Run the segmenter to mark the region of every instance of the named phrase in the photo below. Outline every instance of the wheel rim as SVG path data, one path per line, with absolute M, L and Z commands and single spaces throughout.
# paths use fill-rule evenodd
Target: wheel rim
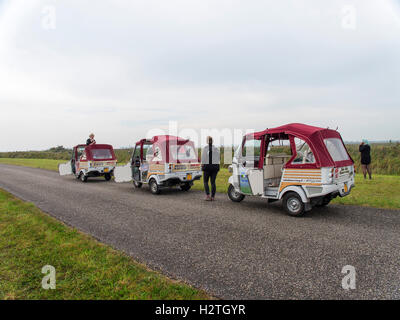
M 299 199 L 294 197 L 292 197 L 288 199 L 287 204 L 288 209 L 292 212 L 295 213 L 299 212 L 301 208 L 301 204 Z
M 153 182 L 151 186 L 153 192 L 157 192 L 157 186 L 155 182 Z
M 231 196 L 236 199 L 238 199 L 240 197 L 240 193 L 233 189 L 231 192 Z

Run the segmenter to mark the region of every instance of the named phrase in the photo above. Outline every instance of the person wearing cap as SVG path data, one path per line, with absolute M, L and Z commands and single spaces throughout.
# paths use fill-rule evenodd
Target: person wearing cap
M 220 169 L 220 153 L 219 149 L 213 146 L 213 139 L 209 136 L 207 139 L 207 146 L 203 148 L 201 160 L 202 165 L 202 169 L 204 173 L 203 177 L 204 183 L 204 187 L 206 195 L 206 201 L 214 201 L 216 192 L 216 178 L 218 173 Z M 210 198 L 209 179 L 211 182 L 211 196 Z
M 371 148 L 368 141 L 369 140 L 363 139 L 362 142 L 359 147 L 359 151 L 361 154 L 361 162 L 364 179 L 366 179 L 368 172 L 369 178 L 370 179 L 372 179 L 371 162 Z
M 86 144 L 87 146 L 96 144 L 96 140 L 95 142 L 94 137 L 95 137 L 93 133 L 92 132 L 89 136 L 89 139 L 87 139 Z

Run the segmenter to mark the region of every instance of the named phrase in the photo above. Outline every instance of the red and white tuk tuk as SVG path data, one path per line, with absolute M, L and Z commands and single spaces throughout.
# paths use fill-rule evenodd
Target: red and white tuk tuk
M 178 186 L 184 191 L 188 191 L 195 180 L 199 180 L 202 176 L 201 165 L 193 142 L 189 140 L 174 136 L 166 135 L 155 136 L 151 139 L 143 139 L 137 142 L 130 162 L 126 167 L 117 167 L 114 173 L 116 182 L 124 182 L 133 181 L 135 187 L 139 188 L 144 184 L 149 184 L 150 189 L 153 194 L 159 194 L 162 188 Z
M 338 131 L 294 123 L 244 136 L 242 144 L 238 149 L 229 170 L 233 173 L 229 180 L 228 195 L 232 201 L 239 202 L 243 200 L 246 195 L 260 196 L 271 201 L 281 200 L 286 211 L 293 216 L 300 216 L 305 212 L 311 210 L 313 206 L 325 206 L 334 198 L 338 196 L 344 197 L 348 195 L 354 186 L 354 163 L 345 146 Z M 278 153 L 274 152 L 277 148 L 272 147 L 275 142 L 280 140 L 282 147 L 286 142 L 288 153 Z
M 82 182 L 86 182 L 89 177 L 95 177 L 104 176 L 105 180 L 110 181 L 117 163 L 117 160 L 112 146 L 107 144 L 95 144 L 90 146 L 84 145 L 76 145 L 73 149 L 71 161 L 65 164 L 60 164 L 59 169 L 60 175 L 74 174 L 77 179 L 81 179 Z

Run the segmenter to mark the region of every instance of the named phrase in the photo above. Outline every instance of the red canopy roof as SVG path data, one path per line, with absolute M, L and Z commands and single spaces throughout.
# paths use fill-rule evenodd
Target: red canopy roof
M 299 123 L 293 123 L 274 128 L 270 128 L 259 132 L 254 133 L 254 138 L 256 139 L 267 134 L 278 136 L 279 134 L 299 136 L 300 137 L 309 137 L 314 134 L 318 132 L 329 132 L 335 136 L 341 136 L 337 131 L 324 128 L 307 125 Z M 252 136 L 249 133 L 248 136 Z
M 169 163 L 170 161 L 170 145 L 189 145 L 195 148 L 194 142 L 193 142 L 188 139 L 184 139 L 176 136 L 168 135 L 157 135 L 159 136 L 155 136 L 151 139 L 150 140 L 146 139 L 139 140 L 136 144 L 136 146 L 142 145 L 146 143 L 159 145 L 161 147 L 161 151 L 163 154 L 163 159 L 166 161 L 159 161 L 162 162 Z M 190 160 L 178 160 L 178 162 L 185 162 Z M 143 160 L 143 151 L 141 151 L 141 157 Z
M 82 144 L 75 146 L 75 148 L 79 148 L 80 147 L 85 148 L 87 155 L 88 160 L 92 159 L 93 157 L 91 150 L 102 149 L 108 149 L 111 151 L 112 159 L 105 159 L 108 160 L 116 160 L 116 157 L 113 148 L 113 146 L 108 144 L 99 144 L 89 145 Z
M 76 148 L 83 147 L 89 150 L 92 149 L 113 149 L 113 146 L 108 144 L 100 144 L 88 145 L 84 144 L 80 144 L 74 147 Z
M 168 142 L 175 142 L 179 144 L 184 144 L 190 141 L 188 139 L 184 139 L 176 136 L 168 135 L 158 135 L 160 136 L 155 136 L 151 139 L 150 140 L 146 139 L 139 140 L 136 144 L 137 145 L 147 142 L 150 143 L 155 143 L 157 142 L 161 144 L 161 143 Z
M 330 155 L 325 145 L 324 139 L 331 138 L 336 138 L 342 140 L 340 133 L 335 130 L 307 125 L 299 123 L 294 123 L 268 129 L 252 134 L 248 134 L 247 137 L 254 137 L 254 139 L 260 139 L 266 135 L 270 135 L 276 138 L 284 140 L 289 139 L 290 136 L 296 137 L 306 141 L 313 151 L 317 162 L 316 167 L 326 167 L 338 165 L 349 165 L 353 164 L 350 154 L 349 157 L 350 160 L 335 164 Z

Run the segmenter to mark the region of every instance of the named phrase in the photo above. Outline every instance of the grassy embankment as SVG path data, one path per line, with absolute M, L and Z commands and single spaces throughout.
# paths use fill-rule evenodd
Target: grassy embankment
M 154 299 L 209 299 L 208 295 L 185 284 L 171 280 L 135 262 L 129 257 L 62 223 L 42 212 L 32 204 L 21 201 L 10 194 L 0 189 L 0 299 Z M 42 267 L 46 265 L 53 265 L 56 270 L 56 290 L 44 290 L 41 286 L 42 279 L 45 275 L 41 273 Z
M 374 175 L 372 180 L 364 180 L 361 174 L 356 174 L 356 187 L 348 197 L 335 199 L 333 203 L 352 205 L 368 206 L 380 208 L 400 209 L 400 176 L 378 175 Z M 30 159 L 0 159 L 0 163 L 5 163 L 26 166 L 51 170 L 57 170 L 58 164 L 66 162 L 65 160 Z M 227 169 L 222 168 L 217 178 L 217 191 L 223 193 L 227 191 L 228 185 L 228 179 L 230 175 Z M 203 180 L 195 182 L 194 189 L 203 190 Z

